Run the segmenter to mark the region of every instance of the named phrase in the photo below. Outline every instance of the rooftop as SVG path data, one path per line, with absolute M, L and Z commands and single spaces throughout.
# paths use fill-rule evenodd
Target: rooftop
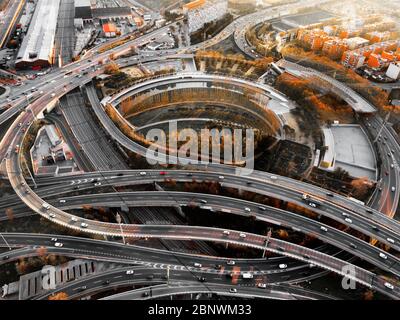
M 317 11 L 313 12 L 295 15 L 283 18 L 282 21 L 287 24 L 292 25 L 290 26 L 297 27 L 304 26 L 320 22 L 334 17 L 331 13 L 324 11 Z
M 52 52 L 57 24 L 58 13 L 60 2 L 60 0 L 42 0 L 37 2 L 36 8 L 32 18 L 30 26 L 26 35 L 24 38 L 17 56 L 17 64 L 20 60 L 25 61 L 32 62 L 36 60 L 49 60 L 52 54 Z M 43 23 L 43 18 L 45 17 L 46 21 L 47 22 Z
M 88 7 L 86 6 L 90 7 L 91 5 L 91 1 L 89 0 L 74 0 L 74 3 L 75 7 Z
M 116 32 L 117 30 L 116 26 L 114 25 L 116 24 L 110 23 L 106 23 L 108 24 L 104 24 L 103 27 L 103 31 L 106 33 L 112 32 Z
M 131 11 L 130 7 L 110 7 L 106 8 L 94 8 L 92 9 L 92 13 L 94 18 L 107 18 L 112 17 L 127 16 L 132 15 L 132 11 Z

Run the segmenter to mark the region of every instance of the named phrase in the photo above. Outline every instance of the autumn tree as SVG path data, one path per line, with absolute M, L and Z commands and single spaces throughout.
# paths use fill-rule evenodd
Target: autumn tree
M 67 293 L 63 292 L 59 292 L 55 294 L 54 294 L 50 296 L 49 296 L 48 300 L 68 300 L 69 297 Z
M 17 272 L 20 274 L 25 274 L 27 271 L 29 267 L 28 263 L 24 260 L 26 259 L 21 259 L 17 262 L 16 266 Z
M 104 70 L 105 73 L 108 74 L 115 74 L 119 72 L 120 70 L 118 64 L 114 62 L 109 62 L 111 63 L 107 64 Z
M 13 209 L 11 208 L 7 208 L 5 211 L 5 212 L 7 216 L 8 220 L 12 222 L 14 220 L 14 216 Z
M 362 178 L 355 179 L 351 181 L 351 185 L 353 188 L 353 193 L 354 197 L 361 199 L 362 199 L 367 195 L 369 191 L 372 186 L 372 184 L 367 177 L 360 177 Z
M 363 300 L 373 300 L 374 296 L 374 294 L 372 290 L 368 290 L 364 292 L 363 296 Z
M 37 249 L 36 250 L 37 255 L 42 258 L 45 257 L 48 251 L 46 247 L 40 246 L 42 247 L 40 247 Z
M 287 231 L 283 229 L 279 229 L 277 232 L 278 237 L 282 239 L 288 239 L 289 237 L 289 235 Z

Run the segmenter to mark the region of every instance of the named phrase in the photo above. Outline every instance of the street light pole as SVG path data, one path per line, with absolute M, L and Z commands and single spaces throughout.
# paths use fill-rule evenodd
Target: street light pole
M 27 169 L 31 179 L 34 185 L 34 188 L 37 189 L 37 185 L 32 173 L 31 172 L 31 171 L 26 161 L 25 157 L 24 156 L 23 160 Z
M 7 246 L 9 250 L 13 250 L 12 249 L 2 234 L 1 232 L 0 235 Z
M 170 267 L 168 265 L 167 270 L 167 286 L 169 286 L 170 271 Z
M 38 120 L 37 119 L 35 114 L 32 108 L 32 106 L 30 103 L 28 106 L 28 110 L 31 112 L 34 118 L 34 121 Z
M 382 126 L 381 126 L 379 131 L 378 132 L 376 137 L 373 142 L 374 144 L 377 141 L 384 127 L 390 116 L 390 111 L 386 114 L 385 118 L 382 123 Z
M 272 234 L 272 230 L 270 228 L 267 234 L 267 237 L 265 241 L 265 244 L 264 248 L 262 258 L 265 258 L 265 255 L 266 251 L 270 238 Z
M 124 245 L 126 244 L 125 239 L 123 232 L 122 226 L 121 224 L 122 220 L 120 215 L 119 214 L 118 212 L 116 215 L 116 220 L 119 225 L 123 241 Z

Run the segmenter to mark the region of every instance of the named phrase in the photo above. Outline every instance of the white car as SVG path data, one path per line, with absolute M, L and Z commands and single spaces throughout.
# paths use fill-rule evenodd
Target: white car
M 282 269 L 286 269 L 287 267 L 287 265 L 285 264 L 279 264 L 279 268 Z
M 51 219 L 55 218 L 55 214 L 54 213 L 50 213 L 49 216 L 49 218 L 53 218 Z
M 235 265 L 235 261 L 231 260 L 228 260 L 227 263 L 227 265 Z
M 85 223 L 81 223 L 81 228 L 87 228 L 88 226 L 89 225 Z
M 93 185 L 95 186 L 101 186 L 101 182 L 98 182 Z
M 235 288 L 230 288 L 229 292 L 233 293 L 237 293 L 237 289 Z
M 327 232 L 328 230 L 326 227 L 322 226 L 320 227 L 321 231 Z
M 252 210 L 250 208 L 246 207 L 243 209 L 247 212 L 250 212 Z
M 387 255 L 381 252 L 380 254 L 379 252 L 379 255 L 381 258 L 386 260 L 387 259 Z
M 126 273 L 128 275 L 130 275 L 134 274 L 134 270 L 127 270 Z
M 258 283 L 257 286 L 259 288 L 265 289 L 267 286 L 265 283 Z
M 349 218 L 345 218 L 345 221 L 351 224 L 352 222 L 353 221 Z
M 198 268 L 202 268 L 202 264 L 198 263 L 194 263 L 194 267 Z
M 387 238 L 387 241 L 393 244 L 396 242 L 391 238 Z
M 385 282 L 384 285 L 386 287 L 392 290 L 394 290 L 394 286 L 390 283 L 389 282 Z
M 222 180 L 224 179 L 224 176 L 219 176 L 219 179 Z
M 71 221 L 76 222 L 79 220 L 75 217 L 73 217 L 72 216 Z
M 63 243 L 57 242 L 53 245 L 56 247 L 63 247 Z
M 143 172 L 143 171 L 139 173 L 141 176 L 145 176 L 146 174 L 146 172 Z
M 246 238 L 246 234 L 245 233 L 241 233 L 239 234 L 240 238 Z
M 226 230 L 224 232 L 223 230 L 223 235 L 227 235 L 226 236 L 230 235 L 230 231 Z
M 58 239 L 56 238 L 51 238 L 51 241 L 56 242 L 57 242 Z
M 392 193 L 393 191 L 394 193 L 396 189 L 393 185 L 391 188 Z
M 345 217 L 349 217 L 349 214 L 348 214 L 344 212 L 342 212 L 342 216 Z
M 58 202 L 61 203 L 65 203 L 66 201 L 67 200 L 62 199 Z

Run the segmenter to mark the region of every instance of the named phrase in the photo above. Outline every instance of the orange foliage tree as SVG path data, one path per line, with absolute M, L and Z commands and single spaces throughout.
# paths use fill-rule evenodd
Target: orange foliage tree
M 48 300 L 68 300 L 68 296 L 69 297 L 67 293 L 63 292 L 59 292 L 53 295 L 49 296 Z
M 5 211 L 6 214 L 9 221 L 13 221 L 14 219 L 13 209 L 11 208 L 7 208 Z

